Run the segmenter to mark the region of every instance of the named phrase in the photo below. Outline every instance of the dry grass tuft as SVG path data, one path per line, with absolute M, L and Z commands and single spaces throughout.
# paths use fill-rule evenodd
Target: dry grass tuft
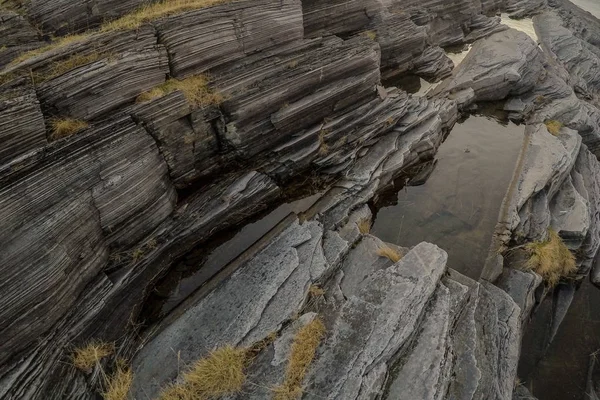
M 399 261 L 402 257 L 402 255 L 396 250 L 388 246 L 381 246 L 377 251 L 378 256 L 386 257 L 395 263 Z
M 17 78 L 17 75 L 13 73 L 3 73 L 5 74 L 0 74 L 0 86 L 5 84 Z
M 106 380 L 106 391 L 101 394 L 105 400 L 126 400 L 133 381 L 133 374 L 130 368 L 126 367 L 123 362 L 118 362 L 118 364 L 115 373 L 111 377 Z
M 131 254 L 132 261 L 135 263 L 139 261 L 144 255 L 145 254 L 143 249 L 141 247 L 133 250 Z
M 29 59 L 37 56 L 54 49 L 60 48 L 81 40 L 88 36 L 88 34 L 76 34 L 62 37 L 56 40 L 50 44 L 33 50 L 27 51 L 23 53 L 11 61 L 10 65 L 18 64 Z
M 310 296 L 315 297 L 323 296 L 325 294 L 325 290 L 320 287 L 321 286 L 315 285 L 311 285 L 309 288 L 309 292 Z
M 58 118 L 50 120 L 50 126 L 52 131 L 50 137 L 53 140 L 57 140 L 61 138 L 67 137 L 77 133 L 89 127 L 89 124 L 85 121 L 80 120 L 71 118 Z
M 122 30 L 134 30 L 139 28 L 142 24 L 156 20 L 160 18 L 192 10 L 208 7 L 229 1 L 227 0 L 163 0 L 156 3 L 147 4 L 135 11 L 116 20 L 105 23 L 100 27 L 99 31 L 104 32 Z M 81 40 L 89 36 L 91 32 L 86 33 L 70 35 L 59 38 L 50 44 L 36 49 L 25 52 L 13 60 L 10 64 L 15 65 L 54 49 L 62 47 Z
M 72 362 L 75 367 L 85 372 L 91 372 L 94 367 L 98 364 L 100 360 L 112 354 L 114 350 L 113 344 L 101 342 L 91 342 L 80 348 L 76 348 L 72 356 Z
M 296 335 L 292 344 L 291 352 L 286 372 L 286 376 L 284 382 L 279 386 L 273 389 L 275 394 L 274 400 L 289 400 L 298 399 L 302 393 L 302 383 L 306 374 L 314 358 L 317 348 L 325 334 L 325 327 L 320 318 L 316 318 L 300 329 Z
M 548 238 L 546 241 L 529 243 L 525 247 L 530 254 L 526 267 L 538 273 L 550 286 L 554 286 L 563 278 L 577 271 L 575 258 L 563 242 L 558 233 L 551 229 L 548 229 Z
M 555 136 L 557 136 L 560 132 L 560 131 L 563 126 L 563 125 L 560 121 L 554 120 L 549 120 L 544 122 L 547 128 L 548 132 Z
M 144 103 L 167 95 L 178 90 L 182 91 L 189 103 L 199 107 L 208 105 L 219 104 L 224 100 L 221 94 L 213 91 L 209 88 L 207 76 L 202 75 L 196 75 L 182 80 L 170 79 L 158 86 L 150 90 L 139 95 L 136 100 L 137 103 Z
M 64 60 L 56 62 L 53 64 L 52 68 L 48 74 L 43 76 L 42 79 L 46 80 L 54 78 L 59 76 L 78 67 L 97 61 L 105 57 L 106 54 L 98 52 L 93 52 L 93 53 L 85 55 L 76 54 Z
M 182 383 L 169 386 L 159 395 L 158 400 L 182 400 L 203 399 L 236 393 L 240 391 L 246 379 L 244 370 L 248 360 L 248 349 L 226 346 L 213 351 L 205 358 L 198 360 L 191 366 L 190 370 L 184 373 Z
M 145 5 L 133 12 L 111 22 L 106 23 L 101 27 L 101 31 L 130 30 L 137 29 L 143 24 L 168 16 L 184 12 L 207 7 L 223 3 L 228 0 L 164 0 L 159 2 Z
M 368 30 L 361 33 L 367 37 L 372 40 L 376 40 L 377 37 L 377 33 L 374 31 L 372 30 Z
M 365 235 L 369 233 L 371 228 L 371 223 L 370 219 L 365 217 L 366 218 L 362 218 L 357 222 L 357 226 L 361 234 Z
M 325 140 L 325 136 L 330 132 L 327 130 L 321 130 L 319 133 L 318 137 L 319 143 L 319 155 L 324 156 L 328 154 L 329 152 L 329 147 Z

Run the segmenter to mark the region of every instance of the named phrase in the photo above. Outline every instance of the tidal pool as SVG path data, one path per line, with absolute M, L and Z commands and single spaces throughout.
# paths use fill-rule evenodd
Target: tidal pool
M 547 298 L 537 310 L 533 320 L 526 328 L 523 340 L 519 369 L 519 377 L 524 385 L 528 387 L 533 395 L 540 400 L 586 400 L 591 398 L 586 394 L 586 383 L 590 356 L 600 349 L 600 291 L 586 278 L 576 293 L 568 311 L 557 332 L 553 341 L 547 349 L 543 348 L 548 332 L 548 324 L 552 310 L 552 303 L 551 298 Z
M 531 18 L 512 19 L 505 13 L 501 13 L 501 23 L 511 28 L 521 31 L 525 33 L 529 36 L 538 44 L 538 38 L 534 28 L 533 21 Z
M 249 248 L 289 215 L 293 213 L 299 214 L 305 211 L 321 197 L 321 192 L 281 205 L 254 221 L 245 225 L 236 232 L 221 236 L 221 244 L 205 244 L 189 254 L 166 275 L 157 285 L 150 298 L 146 303 L 145 309 L 142 313 L 147 322 L 161 318 L 178 305 L 196 290 L 212 278 L 231 262 Z
M 384 87 L 396 87 L 406 92 L 415 96 L 424 96 L 442 82 L 438 82 L 432 83 L 418 76 L 410 74 L 400 74 L 399 76 L 386 79 L 381 81 Z M 454 62 L 454 70 L 461 63 L 471 49 L 471 45 L 465 45 L 463 46 L 457 46 L 446 49 L 446 55 Z
M 570 0 L 571 2 L 580 8 L 590 13 L 596 17 L 596 18 L 600 18 L 600 2 L 597 0 Z
M 499 119 L 489 115 L 475 115 L 456 124 L 438 151 L 434 170 L 425 182 L 418 186 L 404 186 L 390 201 L 377 211 L 372 233 L 385 241 L 408 247 L 413 246 L 423 241 L 434 243 L 449 253 L 448 266 L 474 279 L 478 279 L 484 264 L 503 198 L 510 181 L 523 140 L 524 126 L 517 126 L 503 117 Z
M 454 65 L 454 69 L 456 69 L 468 54 L 472 46 L 471 43 L 467 45 L 458 47 L 454 47 L 446 49 L 446 55 L 453 61 Z

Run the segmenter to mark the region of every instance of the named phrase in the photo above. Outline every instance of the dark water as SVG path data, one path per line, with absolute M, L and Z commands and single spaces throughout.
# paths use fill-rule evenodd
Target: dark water
M 202 246 L 190 254 L 169 272 L 167 276 L 159 282 L 142 312 L 146 322 L 150 322 L 165 315 L 174 308 L 236 258 L 266 234 L 291 213 L 299 214 L 305 211 L 320 198 L 321 194 L 317 193 L 279 206 L 254 222 L 247 224 L 237 231 L 227 237 L 221 238 L 221 244 L 212 245 L 208 244 Z
M 425 95 L 427 91 L 435 85 L 415 75 L 407 74 L 400 74 L 399 76 L 393 77 L 386 79 L 382 80 L 382 85 L 386 87 L 396 87 L 406 92 L 417 96 L 421 96 Z
M 395 204 L 381 208 L 377 213 L 372 233 L 385 241 L 408 247 L 426 241 L 436 244 L 448 252 L 449 258 L 448 265 L 466 275 L 478 279 L 483 267 L 502 201 L 511 178 L 523 139 L 524 127 L 508 122 L 500 122 L 494 118 L 482 115 L 469 117 L 465 122 L 457 123 L 438 151 L 435 169 L 425 183 L 420 186 L 407 186 L 396 195 Z
M 556 337 L 544 353 L 543 345 L 547 329 L 547 324 L 552 306 L 550 299 L 545 300 L 537 311 L 533 322 L 527 327 L 522 344 L 522 351 L 519 368 L 519 376 L 521 380 L 539 400 L 586 400 L 590 398 L 586 395 L 586 380 L 590 355 L 600 349 L 600 291 L 587 278 L 576 293 L 568 312 L 559 328 Z
M 597 0 L 569 0 L 574 4 L 576 5 L 580 8 L 584 10 L 589 12 L 597 18 L 600 18 L 600 2 Z

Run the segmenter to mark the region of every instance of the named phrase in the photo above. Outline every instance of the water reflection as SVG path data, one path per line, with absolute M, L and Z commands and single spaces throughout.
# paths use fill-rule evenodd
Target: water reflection
M 424 96 L 442 82 L 431 83 L 424 79 L 418 76 L 410 74 L 401 74 L 399 75 L 382 80 L 382 85 L 386 87 L 396 87 L 406 92 L 415 96 Z M 454 70 L 462 62 L 470 50 L 472 45 L 459 45 L 446 48 L 446 55 L 454 62 Z
M 448 252 L 449 266 L 473 278 L 478 278 L 484 263 L 503 197 L 510 181 L 518 154 L 522 144 L 524 128 L 502 119 L 503 123 L 491 116 L 478 115 L 456 124 L 436 156 L 437 164 L 428 179 L 421 186 L 407 186 L 396 195 L 391 206 L 385 206 L 378 211 L 372 233 L 385 241 L 412 247 L 423 240 L 436 244 Z
M 383 86 L 388 87 L 396 87 L 410 94 L 417 96 L 422 96 L 426 94 L 430 89 L 436 85 L 428 82 L 424 79 L 412 74 L 401 74 L 401 75 L 387 79 L 382 81 Z
M 600 2 L 597 1 L 599 0 L 569 0 L 574 4 L 576 5 L 580 8 L 586 11 L 587 11 L 593 15 L 597 18 L 600 18 Z
M 446 55 L 453 61 L 454 65 L 454 69 L 456 69 L 468 54 L 472 46 L 471 44 L 458 47 L 451 47 L 446 49 Z
M 523 382 L 539 400 L 580 400 L 589 399 L 585 392 L 589 358 L 592 353 L 600 349 L 600 291 L 586 279 L 577 292 L 566 316 L 559 328 L 556 336 L 545 353 L 540 344 L 544 342 L 544 337 L 548 331 L 548 321 L 551 315 L 552 303 L 550 298 L 544 301 L 536 313 L 533 321 L 527 328 L 523 339 L 521 356 L 519 368 L 519 376 Z
M 258 220 L 246 225 L 219 245 L 211 249 L 211 245 L 204 245 L 191 253 L 168 274 L 156 287 L 153 293 L 153 297 L 147 302 L 146 309 L 143 313 L 150 319 L 156 319 L 169 312 L 221 270 L 266 234 L 291 213 L 299 214 L 305 211 L 319 199 L 322 194 L 319 193 L 283 204 Z
M 529 36 L 538 44 L 538 38 L 534 28 L 533 21 L 531 18 L 516 19 L 512 19 L 505 13 L 501 13 L 501 23 L 511 28 L 521 31 L 525 33 Z

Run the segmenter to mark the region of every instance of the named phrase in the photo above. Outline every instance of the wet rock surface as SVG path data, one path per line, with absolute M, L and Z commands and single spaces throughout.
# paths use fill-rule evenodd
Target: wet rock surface
M 522 333 L 548 291 L 538 274 L 523 270 L 522 246 L 545 238 L 552 227 L 577 256 L 577 279 L 600 280 L 594 261 L 599 245 L 600 164 L 596 158 L 600 136 L 600 113 L 596 107 L 598 22 L 565 1 L 436 0 L 397 2 L 338 0 L 240 0 L 165 16 L 130 30 L 99 29 L 60 43 L 49 36 L 84 31 L 136 9 L 140 1 L 52 2 L 11 3 L 0 12 L 0 214 L 3 225 L 0 241 L 0 337 L 0 399 L 93 399 L 102 387 L 101 367 L 109 369 L 116 358 L 125 358 L 133 370 L 132 398 L 153 398 L 194 361 L 223 345 L 251 346 L 273 335 L 248 367 L 248 381 L 238 398 L 270 399 L 273 387 L 282 383 L 295 334 L 318 317 L 327 331 L 302 382 L 302 398 L 477 399 L 527 398 L 527 388 L 515 385 Z M 418 167 L 421 182 L 431 175 L 422 164 L 430 161 L 460 115 L 490 101 L 501 101 L 510 118 L 526 124 L 523 146 L 501 210 L 481 279 L 473 280 L 447 267 L 447 252 L 430 242 L 409 247 L 384 242 L 367 232 L 374 218 L 370 209 L 383 192 L 399 190 Z M 144 327 L 143 305 L 159 280 L 189 254 L 289 196 L 288 188 L 310 186 L 310 179 L 326 182 L 320 199 L 305 212 L 285 218 L 236 258 L 206 275 L 202 285 L 162 319 Z M 137 97 L 173 78 L 182 79 L 206 73 L 207 89 L 223 96 L 219 104 L 198 104 L 177 89 L 143 102 Z M 71 350 L 92 340 L 115 342 L 116 351 L 89 375 L 75 369 L 69 361 Z M 554 290 L 544 349 L 557 336 L 577 295 L 575 282 Z M 401 77 L 407 73 L 442 83 L 424 98 L 381 84 L 381 77 Z M 519 17 L 538 13 L 534 20 L 542 48 L 527 35 L 502 25 L 496 11 Z M 62 139 L 53 134 L 55 122 L 62 118 L 81 120 L 87 128 Z M 473 43 L 470 53 L 456 70 L 442 47 Z M 543 123 L 558 119 L 562 126 L 553 135 Z M 49 49 L 15 58 L 51 42 Z

